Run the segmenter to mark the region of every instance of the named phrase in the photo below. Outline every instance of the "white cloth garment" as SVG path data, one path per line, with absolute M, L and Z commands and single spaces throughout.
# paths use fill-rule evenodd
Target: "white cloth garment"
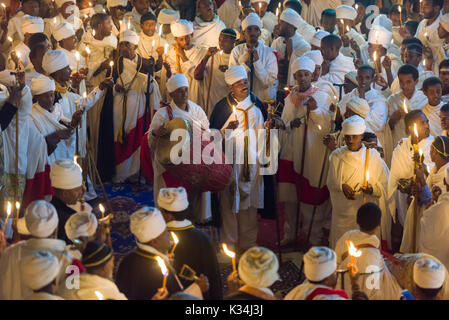
M 429 121 L 430 133 L 433 137 L 436 137 L 442 134 L 441 122 L 439 116 L 441 107 L 445 104 L 442 102 L 436 106 L 432 106 L 428 103 L 421 109 L 424 114 L 425 114 Z
M 141 31 L 140 20 L 142 15 L 137 11 L 135 7 L 134 6 L 131 12 L 129 12 L 125 13 L 123 20 L 124 22 L 128 23 L 128 21 L 130 21 L 132 25 L 132 27 L 136 33 L 140 33 Z M 151 6 L 148 7 L 148 12 L 150 12 L 154 15 L 156 16 L 154 12 L 151 8 Z
M 235 21 L 239 19 L 239 16 L 241 13 L 239 5 L 239 0 L 225 0 L 223 4 L 218 8 L 217 13 L 220 18 L 226 26 L 228 28 L 232 28 Z
M 435 77 L 435 75 L 433 71 L 427 70 L 423 67 L 422 62 L 418 65 L 418 71 L 419 75 L 418 82 L 416 86 L 416 90 L 421 90 L 424 80 L 431 77 Z M 395 77 L 390 89 L 390 93 L 395 93 L 401 90 L 399 82 L 399 77 Z M 395 75 L 393 72 L 393 76 Z
M 305 300 L 314 290 L 319 289 L 333 289 L 327 286 L 309 283 L 306 279 L 302 284 L 296 287 L 292 290 L 285 296 L 284 300 Z M 312 299 L 314 300 L 348 300 L 336 294 L 319 294 Z
M 215 16 L 213 20 L 210 22 L 203 21 L 200 17 L 196 16 L 193 25 L 194 30 L 193 35 L 193 41 L 195 45 L 211 47 L 219 47 L 218 39 L 222 30 L 226 28 L 226 25 L 220 20 L 218 16 Z
M 75 33 L 78 29 L 82 28 L 83 24 L 82 20 L 77 17 L 73 15 L 67 19 L 64 18 L 60 12 L 58 15 L 52 18 L 48 18 L 44 19 L 45 26 L 44 28 L 44 32 L 47 36 L 50 39 L 55 30 L 56 26 L 58 26 L 62 23 L 66 22 L 70 23 L 75 31 Z
M 306 3 L 302 3 L 302 10 L 301 15 L 304 19 L 308 23 L 313 26 L 319 26 L 322 12 L 326 9 L 330 8 L 335 10 L 341 4 L 341 0 L 322 0 L 320 1 L 311 1 L 309 5 Z
M 145 206 L 132 214 L 130 218 L 130 230 L 135 236 L 140 243 L 146 243 L 159 237 L 166 229 L 166 224 L 164 219 L 159 209 Z
M 332 83 L 340 84 L 344 83 L 344 75 L 352 71 L 356 71 L 354 66 L 353 59 L 345 56 L 340 53 L 335 59 L 330 62 L 329 72 L 326 75 L 322 75 L 321 78 L 328 81 Z

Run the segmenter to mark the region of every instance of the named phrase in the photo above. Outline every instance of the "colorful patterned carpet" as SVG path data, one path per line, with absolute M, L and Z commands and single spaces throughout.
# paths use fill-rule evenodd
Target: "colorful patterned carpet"
M 114 185 L 106 184 L 105 188 L 109 198 L 115 214 L 111 227 L 111 236 L 113 243 L 113 247 L 116 257 L 117 263 L 127 253 L 135 248 L 135 240 L 129 229 L 129 216 L 135 211 L 144 206 L 154 206 L 152 187 L 148 185 L 142 185 L 138 184 L 132 185 L 128 184 L 118 185 Z M 276 282 L 272 287 L 273 291 L 279 296 L 283 296 L 303 280 L 298 268 L 292 261 L 286 261 L 280 264 L 279 272 L 281 280 Z M 271 249 L 276 252 L 277 249 L 275 244 L 277 240 L 276 225 L 276 220 L 259 219 L 259 229 L 258 244 Z M 224 289 L 226 291 L 226 279 L 232 270 L 231 261 L 228 263 L 220 263 L 220 272 Z M 218 251 L 219 245 L 217 232 L 215 228 L 211 227 L 200 227 L 210 235 L 216 244 Z M 280 210 L 280 226 L 283 222 L 282 210 Z M 97 194 L 102 195 L 100 190 Z

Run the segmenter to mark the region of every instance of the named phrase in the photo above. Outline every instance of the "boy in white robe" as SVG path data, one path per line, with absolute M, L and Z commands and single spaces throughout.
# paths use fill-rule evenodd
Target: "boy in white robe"
M 199 0 L 197 3 L 197 15 L 193 23 L 194 32 L 193 37 L 193 42 L 199 46 L 214 47 L 218 47 L 218 39 L 221 31 L 227 27 L 213 11 L 214 7 L 211 0 Z
M 354 58 L 357 55 L 351 45 L 354 40 L 358 47 L 363 47 L 366 43 L 364 37 L 359 33 L 358 33 L 354 27 L 354 21 L 357 16 L 357 11 L 353 7 L 346 5 L 341 5 L 336 8 L 336 14 L 338 31 L 342 41 L 343 45 L 340 50 L 343 55 Z
M 141 16 L 141 30 L 142 30 L 139 34 L 139 42 L 137 52 L 140 56 L 146 59 L 153 57 L 156 62 L 162 65 L 163 56 L 165 47 L 167 43 L 165 39 L 161 37 L 161 31 L 162 26 L 157 27 L 157 20 L 156 16 L 149 12 Z M 156 34 L 156 29 L 159 29 L 158 34 Z M 159 65 L 159 69 L 161 66 Z
M 305 21 L 301 15 L 302 11 L 302 6 L 300 2 L 295 0 L 288 0 L 283 3 L 284 9 L 290 8 L 296 11 L 300 16 L 298 30 L 300 30 L 301 36 L 303 37 L 306 42 L 310 43 L 313 37 L 316 32 L 316 28 Z
M 345 138 L 346 145 L 335 150 L 331 153 L 327 184 L 330 194 L 332 205 L 332 215 L 330 239 L 330 246 L 335 247 L 337 241 L 345 232 L 357 228 L 356 219 L 356 213 L 358 209 L 364 201 L 373 202 L 379 205 L 384 215 L 388 215 L 389 211 L 386 202 L 388 174 L 388 169 L 385 163 L 375 149 L 367 149 L 362 142 L 363 135 L 366 130 L 365 121 L 360 117 L 355 115 L 343 121 L 342 128 L 342 133 Z M 380 240 L 386 240 L 389 233 L 388 219 L 383 219 L 380 234 Z
M 315 70 L 313 74 L 312 83 L 314 86 L 319 88 L 324 91 L 332 98 L 333 98 L 334 102 L 337 102 L 337 98 L 338 92 L 332 83 L 328 81 L 321 78 L 321 67 L 324 60 L 320 50 L 312 50 L 305 53 L 304 55 L 312 59 L 315 63 Z
M 445 103 L 449 103 L 449 60 L 444 60 L 440 63 L 439 70 L 439 77 L 442 82 L 442 101 Z
M 271 2 L 268 0 L 251 0 L 251 4 L 255 12 L 257 13 L 261 20 L 263 25 L 263 28 L 267 30 L 270 34 L 273 32 L 274 28 L 277 23 L 277 19 L 276 15 L 272 12 L 271 11 L 267 11 L 268 5 Z
M 436 137 L 442 134 L 442 131 L 440 115 L 440 109 L 445 104 L 441 101 L 442 83 L 440 79 L 436 77 L 432 77 L 427 79 L 423 82 L 423 91 L 426 96 L 429 102 L 421 109 L 426 116 L 429 120 L 430 130 L 430 134 L 435 137 Z

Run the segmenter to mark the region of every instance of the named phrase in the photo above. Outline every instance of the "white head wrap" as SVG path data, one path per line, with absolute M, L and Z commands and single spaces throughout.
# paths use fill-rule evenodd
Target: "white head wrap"
M 2 84 L 0 84 L 0 107 L 3 107 L 4 103 L 6 102 L 9 97 L 9 92 L 6 86 Z
M 325 37 L 330 34 L 330 33 L 324 30 L 320 30 L 316 32 L 310 42 L 310 44 L 315 46 L 321 48 L 321 40 Z
M 180 37 L 188 35 L 193 34 L 194 31 L 192 22 L 188 21 L 184 19 L 180 19 L 171 24 L 171 33 L 172 33 L 174 37 Z
M 277 257 L 271 250 L 261 247 L 252 247 L 245 252 L 239 260 L 238 271 L 240 277 L 244 282 L 246 284 L 252 287 L 259 288 L 266 288 L 270 286 L 279 279 L 278 268 L 279 270 L 279 263 Z
M 264 28 L 262 22 L 260 18 L 256 13 L 252 12 L 250 13 L 249 13 L 247 17 L 243 20 L 241 24 L 241 28 L 242 30 L 246 30 L 249 26 L 256 26 L 260 29 Z
M 168 9 L 163 8 L 159 13 L 157 19 L 159 24 L 170 24 L 180 19 L 180 16 L 179 11 Z
M 369 33 L 368 40 L 369 43 L 374 44 L 378 44 L 387 49 L 389 48 L 391 44 L 392 34 L 391 32 L 381 26 L 377 25 L 373 25 Z
M 26 236 L 30 235 L 30 233 L 27 228 L 26 226 L 26 222 L 25 217 L 23 217 L 18 219 L 17 226 L 18 233 L 21 235 L 25 235 Z
M 66 67 L 69 66 L 69 62 L 67 57 L 65 53 L 63 51 L 59 50 L 48 50 L 44 55 L 42 61 L 42 67 L 47 74 L 49 75 Z
M 392 22 L 385 14 L 380 14 L 373 20 L 372 24 L 373 26 L 377 25 L 382 27 L 391 32 L 392 32 L 393 23 Z
M 439 288 L 443 285 L 445 278 L 445 267 L 437 260 L 426 257 L 422 257 L 415 262 L 413 268 L 413 277 L 415 284 L 424 289 L 435 289 Z
M 93 213 L 85 212 L 77 212 L 69 217 L 65 225 L 65 229 L 67 236 L 72 242 L 76 239 L 83 237 L 92 237 L 95 233 L 97 229 L 98 223 L 96 218 Z
M 14 74 L 11 73 L 16 71 L 6 69 L 0 72 L 0 83 L 6 86 L 14 86 L 16 82 L 16 78 Z
M 55 0 L 56 6 L 59 8 L 61 8 L 64 4 L 68 2 L 75 3 L 75 1 L 73 0 Z
M 157 202 L 159 207 L 172 212 L 179 212 L 187 209 L 189 204 L 186 189 L 183 187 L 179 187 L 177 188 L 161 188 L 158 197 Z
M 322 54 L 320 50 L 312 50 L 305 53 L 304 56 L 308 57 L 314 61 L 315 65 L 319 65 L 321 66 L 323 62 L 323 59 Z
M 441 26 L 445 29 L 446 32 L 449 32 L 449 13 L 442 15 L 439 22 Z
M 38 290 L 46 286 L 55 280 L 60 270 L 60 263 L 57 257 L 53 255 L 50 251 L 46 250 L 40 250 L 38 251 L 33 251 L 23 257 L 20 263 L 20 270 L 22 279 L 25 285 L 33 290 Z
M 185 75 L 181 73 L 178 73 L 171 76 L 166 83 L 166 87 L 168 92 L 170 93 L 182 87 L 188 87 L 188 80 Z
M 238 66 L 231 67 L 227 69 L 224 76 L 225 76 L 225 80 L 226 84 L 231 85 L 243 79 L 247 79 L 248 77 L 247 73 L 245 69 L 242 65 L 236 65 Z
M 357 16 L 357 11 L 351 6 L 345 5 L 341 5 L 336 8 L 336 18 L 338 19 L 342 19 L 355 20 L 355 19 Z
M 44 32 L 44 22 L 42 18 L 28 15 L 24 15 L 22 18 L 22 22 L 20 27 L 23 34 L 29 33 L 31 34 Z
M 42 94 L 51 91 L 55 91 L 55 81 L 43 75 L 41 75 L 37 77 L 32 79 L 31 84 L 31 92 L 33 96 Z
M 290 8 L 286 8 L 282 13 L 280 17 L 280 21 L 281 20 L 292 25 L 296 28 L 299 28 L 301 24 L 301 18 L 299 14 L 294 10 Z
M 367 117 L 370 111 L 370 107 L 367 101 L 357 96 L 354 96 L 347 102 L 346 107 L 351 109 L 353 111 L 359 115 L 364 119 Z
M 119 36 L 119 42 L 126 42 L 124 41 L 131 43 L 135 45 L 138 45 L 139 43 L 139 37 L 136 32 L 135 32 L 131 30 L 125 30 L 121 32 Z
M 120 6 L 127 7 L 128 3 L 128 0 L 107 0 L 107 7 L 108 9 L 111 8 Z
M 311 59 L 305 56 L 301 56 L 301 57 L 296 58 L 292 64 L 291 69 L 293 74 L 300 70 L 304 70 L 308 71 L 312 73 L 315 71 L 315 62 Z
M 150 241 L 159 237 L 166 228 L 166 224 L 164 219 L 161 213 L 157 208 L 149 207 L 143 207 L 137 211 L 132 214 L 130 218 L 130 229 L 140 243 L 146 243 Z
M 55 39 L 58 42 L 64 39 L 71 37 L 75 35 L 75 32 L 72 25 L 71 24 L 67 22 L 63 22 L 57 26 L 56 27 L 53 32 L 53 36 Z
M 76 188 L 82 186 L 82 171 L 79 166 L 71 160 L 67 159 L 55 161 L 52 165 L 50 175 L 51 182 L 53 187 L 59 189 L 68 190 Z
M 309 281 L 313 281 L 318 282 L 323 280 L 331 275 L 335 272 L 337 266 L 336 261 L 336 256 L 335 252 L 331 249 L 326 247 L 320 246 L 315 246 L 310 249 L 303 257 L 304 263 L 304 272 L 306 277 Z
M 361 117 L 358 115 L 354 115 L 344 120 L 342 124 L 342 130 L 344 135 L 362 135 L 366 131 L 366 127 L 365 120 Z
M 30 203 L 26 209 L 25 216 L 26 227 L 32 236 L 40 238 L 45 238 L 49 236 L 54 232 L 57 227 L 59 221 L 57 212 L 54 206 L 50 203 L 46 201 L 42 200 L 37 200 Z

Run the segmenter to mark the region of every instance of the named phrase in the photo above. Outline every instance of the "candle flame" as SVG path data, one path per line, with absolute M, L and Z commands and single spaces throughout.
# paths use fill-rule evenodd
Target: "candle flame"
M 7 215 L 9 216 L 11 214 L 12 206 L 11 202 L 9 201 L 7 201 Z
M 262 5 L 261 2 L 258 3 L 259 8 L 260 10 Z
M 288 87 L 284 87 L 284 90 L 287 91 L 290 89 Z
M 280 10 L 281 6 L 281 2 L 278 3 L 278 7 Z
M 276 16 L 279 16 L 279 8 L 276 8 Z
M 318 124 L 317 126 L 320 131 L 322 130 L 320 129 L 322 129 L 320 125 Z
M 17 211 L 18 210 L 19 210 L 21 205 L 19 201 L 16 201 L 15 206 Z
M 398 6 L 398 10 L 400 14 L 402 11 L 402 10 L 401 6 Z
M 104 300 L 104 297 L 102 293 L 98 291 L 95 291 L 95 295 L 97 296 L 98 300 Z
M 373 60 L 376 61 L 377 61 L 377 51 L 374 51 L 373 56 Z
M 348 33 L 350 31 L 350 27 L 348 25 L 346 27 Z
M 362 252 L 355 247 L 353 242 L 351 241 L 347 241 L 348 252 L 350 256 L 357 257 L 357 258 L 361 256 L 362 254 Z
M 9 36 L 8 35 L 7 40 L 12 43 L 13 41 L 13 39 Z
M 89 2 L 89 6 L 92 7 L 92 2 Z
M 403 104 L 403 108 L 405 113 L 408 113 L 408 109 L 404 98 Z
M 224 242 L 222 246 L 225 253 L 225 254 L 231 258 L 235 258 L 235 253 L 229 250 L 226 244 Z
M 165 44 L 164 48 L 165 46 L 164 51 L 164 55 L 167 55 L 168 51 L 168 46 L 170 45 L 166 44 Z
M 75 54 L 76 60 L 79 61 L 80 59 L 80 55 L 78 51 L 76 51 Z
M 83 99 L 86 99 L 87 95 L 86 91 L 84 91 L 83 94 Z
M 95 38 L 96 33 L 94 29 L 92 32 L 93 37 L 94 36 Z
M 369 175 L 369 171 L 367 171 L 366 174 L 366 182 L 368 183 L 370 176 Z
M 152 47 L 156 46 L 155 45 L 155 40 L 153 40 L 152 43 Z
M 415 122 L 414 124 L 414 133 L 417 138 L 418 138 L 417 124 Z
M 341 24 L 344 25 L 344 20 L 342 19 L 340 19 Z
M 176 246 L 179 242 L 179 239 L 174 232 L 170 232 L 171 235 Z
M 424 35 L 427 39 L 428 36 L 428 33 L 426 32 L 425 31 Z
M 100 212 L 104 214 L 105 210 L 104 206 L 103 206 L 100 202 L 99 207 Z
M 334 95 L 334 100 L 337 101 L 337 97 L 338 96 Z
M 82 172 L 82 169 L 77 160 L 78 160 L 79 156 L 77 155 L 75 155 L 73 159 L 74 162 L 80 169 Z
M 19 58 L 20 60 L 21 54 L 19 51 L 16 51 L 16 55 L 18 59 Z
M 6 5 L 3 3 L 1 3 L 1 6 L 5 9 L 6 9 Z
M 235 105 L 231 106 L 233 107 L 233 112 L 235 116 L 236 114 L 236 109 Z
M 160 38 L 162 34 L 162 24 L 159 28 L 159 31 L 158 34 Z
M 87 47 L 86 46 L 85 51 L 86 51 L 89 56 L 91 53 L 90 49 Z
M 156 259 L 158 263 L 161 270 L 162 275 L 165 277 L 169 276 L 168 275 L 168 270 L 163 259 L 161 257 L 157 256 Z
M 420 148 L 418 151 L 420 157 L 422 157 L 423 153 L 423 152 Z
M 110 67 L 113 67 L 114 63 L 112 60 L 109 64 Z
M 355 9 L 358 10 L 358 4 L 355 4 Z
M 57 23 L 57 19 L 58 18 L 54 17 L 53 22 L 55 25 Z
M 423 59 L 423 67 L 427 66 L 426 65 L 426 59 Z

